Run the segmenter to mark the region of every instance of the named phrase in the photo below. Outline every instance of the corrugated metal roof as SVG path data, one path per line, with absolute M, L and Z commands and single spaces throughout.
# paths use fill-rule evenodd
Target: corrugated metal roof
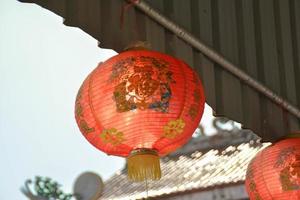
M 152 0 L 147 2 L 208 45 L 215 49 L 250 75 L 255 78 L 299 108 L 300 101 L 300 1 L 294 0 L 285 1 L 275 0 L 229 0 L 225 1 L 219 0 Z M 266 141 L 273 141 L 286 134 L 291 130 L 299 129 L 300 121 L 248 86 L 197 51 L 134 7 L 127 7 L 124 0 L 33 0 L 23 0 L 21 1 L 36 3 L 56 13 L 65 19 L 64 24 L 78 27 L 91 35 L 99 41 L 102 48 L 108 48 L 120 51 L 132 41 L 145 40 L 151 44 L 153 49 L 173 55 L 182 59 L 196 69 L 201 76 L 204 84 L 208 103 L 215 111 L 217 115 L 222 115 L 239 122 L 259 135 Z M 124 10 L 124 22 L 122 27 L 120 17 L 122 10 Z
M 209 188 L 225 187 L 236 183 L 240 183 L 244 181 L 247 167 L 250 161 L 257 152 L 269 145 L 269 143 L 257 144 L 259 143 L 244 143 L 237 145 L 233 145 L 220 149 L 212 149 L 207 151 L 199 150 L 184 154 L 165 158 L 161 160 L 161 166 L 163 175 L 161 180 L 153 182 L 148 182 L 148 197 L 156 197 L 170 195 L 180 193 L 184 193 L 202 190 Z M 145 183 L 138 183 L 130 182 L 127 178 L 127 174 L 125 170 L 122 170 L 118 172 L 105 182 L 104 192 L 100 199 L 103 200 L 118 200 L 139 199 L 146 198 L 147 195 Z M 201 147 L 201 141 L 198 141 L 196 146 Z M 190 146 L 194 143 L 191 143 L 185 146 Z M 233 137 L 228 137 L 232 141 Z M 220 140 L 223 143 L 224 138 Z M 234 136 L 238 139 L 237 135 Z

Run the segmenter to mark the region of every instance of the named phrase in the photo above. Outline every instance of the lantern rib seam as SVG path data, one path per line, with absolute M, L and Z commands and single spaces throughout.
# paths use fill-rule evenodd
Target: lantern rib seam
M 182 105 L 183 105 L 181 109 L 181 111 L 179 115 L 180 118 L 183 114 L 183 112 L 185 108 L 185 105 L 187 96 L 186 92 L 187 94 L 187 81 L 186 81 L 187 79 L 185 75 L 183 74 L 185 74 L 185 70 L 183 68 L 183 61 L 181 61 L 180 64 L 180 68 L 184 78 L 184 84 L 185 82 L 184 87 L 184 100 Z
M 268 187 L 268 185 L 265 180 L 264 171 L 265 170 L 261 170 L 262 176 L 262 177 L 264 184 L 266 187 L 267 192 L 271 199 L 272 200 L 273 200 L 273 198 Z M 261 161 L 264 162 L 265 161 L 264 157 L 265 151 L 265 149 L 264 149 L 261 154 Z
M 178 120 L 181 116 L 182 116 L 184 108 L 184 107 L 186 100 L 187 97 L 186 92 L 187 89 L 186 84 L 186 77 L 184 76 L 184 72 L 182 64 L 182 62 L 181 60 L 179 64 L 180 68 L 181 73 L 182 72 L 184 80 L 184 100 L 181 106 L 182 107 L 180 112 L 177 117 Z M 160 142 L 160 141 L 165 138 L 161 138 L 155 142 L 156 143 L 152 145 L 152 148 L 155 148 L 156 144 Z M 164 151 L 165 149 L 169 147 L 168 144 L 167 146 L 159 150 L 159 153 Z M 172 141 L 172 143 L 178 143 L 176 142 L 181 141 L 186 138 L 182 138 L 175 141 Z
M 93 75 L 92 73 L 88 83 L 88 99 L 91 111 L 92 114 L 94 119 L 95 119 L 96 125 L 97 125 L 100 130 L 102 126 L 100 126 L 100 124 L 95 114 L 95 111 L 92 103 L 91 96 L 91 86 Z
M 88 84 L 88 97 L 89 105 L 91 109 L 91 114 L 92 112 L 93 117 L 95 120 L 96 124 L 101 131 L 102 127 L 104 130 L 104 127 L 99 124 L 101 124 L 96 116 L 92 101 L 91 96 L 91 86 L 93 79 L 93 77 L 95 73 L 92 73 L 90 76 L 90 78 Z M 109 152 L 107 152 L 107 150 L 105 151 L 107 155 L 113 155 L 113 153 Z M 94 69 L 97 71 L 98 68 Z M 126 145 L 129 149 L 131 148 Z
M 187 84 L 186 78 L 187 77 L 183 76 L 185 81 L 183 82 L 185 82 L 184 86 L 185 96 L 183 106 L 184 104 L 185 106 L 186 98 L 188 98 L 186 94 L 187 89 L 186 82 Z M 180 143 L 187 138 L 182 137 L 184 138 L 177 139 L 179 140 L 172 141 L 172 143 Z M 185 64 L 185 62 L 181 61 L 180 61 L 180 66 L 181 72 L 183 72 L 184 75 L 183 64 Z M 161 149 L 160 150 L 159 152 L 164 152 L 165 149 L 169 147 L 167 146 Z M 184 107 L 184 105 L 183 108 L 179 115 L 177 116 L 181 117 L 183 113 Z M 157 141 L 156 142 L 153 146 L 154 148 L 155 144 L 156 144 L 162 140 L 162 138 Z M 204 111 L 204 106 L 201 112 L 202 112 L 202 116 Z M 195 73 L 193 69 L 191 69 L 193 73 Z M 204 105 L 205 103 L 205 98 L 204 100 Z M 202 89 L 203 91 L 203 88 Z
M 185 71 L 183 68 L 183 63 L 185 62 L 181 61 L 180 64 L 180 68 L 183 74 L 184 80 L 184 91 L 185 91 L 184 95 L 184 99 L 182 111 L 180 113 L 179 118 L 181 118 L 186 105 L 186 101 L 188 97 L 187 96 L 187 79 L 185 75 L 184 77 Z M 177 142 L 181 143 L 181 141 L 188 139 L 184 137 L 181 138 L 175 141 L 172 141 L 177 143 L 179 143 Z

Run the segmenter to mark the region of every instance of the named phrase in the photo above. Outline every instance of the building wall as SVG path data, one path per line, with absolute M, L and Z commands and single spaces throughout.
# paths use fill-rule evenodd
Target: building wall
M 157 199 L 160 200 L 245 200 L 249 199 L 245 189 L 244 184 L 240 184 L 238 185 L 221 188 L 217 188 L 212 190 L 195 192 L 191 193 L 182 194 L 175 196 L 165 197 Z

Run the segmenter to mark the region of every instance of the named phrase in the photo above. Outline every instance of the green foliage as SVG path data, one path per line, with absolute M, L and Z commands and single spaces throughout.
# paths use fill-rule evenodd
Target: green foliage
M 60 189 L 61 185 L 60 185 L 55 181 L 54 181 L 51 179 L 52 178 L 36 176 L 34 182 L 34 189 L 36 192 L 38 196 L 47 198 L 49 200 L 71 200 L 73 196 L 72 194 L 67 194 L 65 193 Z

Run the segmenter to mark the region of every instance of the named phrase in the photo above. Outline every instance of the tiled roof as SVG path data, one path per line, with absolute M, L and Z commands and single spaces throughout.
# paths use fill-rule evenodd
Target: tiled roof
M 244 181 L 246 169 L 249 162 L 256 153 L 270 144 L 271 143 L 264 143 L 262 144 L 252 141 L 233 145 L 222 149 L 216 149 L 196 151 L 185 153 L 181 155 L 166 157 L 161 160 L 161 165 L 163 176 L 161 180 L 153 182 L 148 182 L 148 197 L 154 197 L 193 190 L 202 189 L 240 182 Z M 105 182 L 105 187 L 104 192 L 100 199 L 103 200 L 120 200 L 139 199 L 146 198 L 147 196 L 145 183 L 135 183 L 128 181 L 125 169 L 118 172 Z M 191 146 L 190 144 L 186 146 Z

